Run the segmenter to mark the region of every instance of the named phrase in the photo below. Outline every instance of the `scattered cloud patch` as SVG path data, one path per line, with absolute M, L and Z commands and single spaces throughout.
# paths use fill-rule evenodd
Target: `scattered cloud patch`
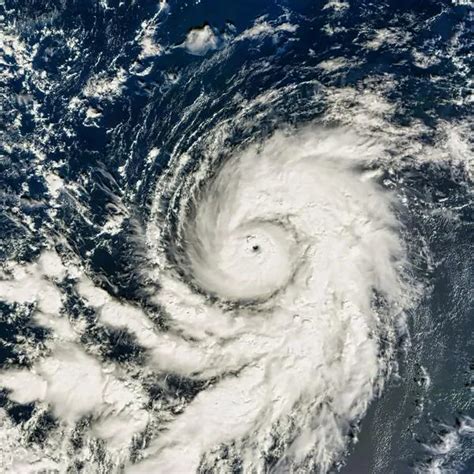
M 298 29 L 298 25 L 295 25 L 287 22 L 276 25 L 266 21 L 259 21 L 250 28 L 245 31 L 239 35 L 238 39 L 250 39 L 257 38 L 263 36 L 270 36 L 281 32 L 294 33 Z
M 210 51 L 218 49 L 221 43 L 221 40 L 216 31 L 209 25 L 205 25 L 200 28 L 195 28 L 189 31 L 183 45 L 187 52 L 193 55 L 202 56 L 206 54 Z
M 161 44 L 157 43 L 155 38 L 156 30 L 156 25 L 152 24 L 147 24 L 145 23 L 142 25 L 143 29 L 138 36 L 137 39 L 140 43 L 141 49 L 138 59 L 143 59 L 162 55 L 165 51 L 165 48 Z
M 410 38 L 410 34 L 406 32 L 393 28 L 383 28 L 376 31 L 370 40 L 365 43 L 365 48 L 372 50 L 376 50 L 385 45 L 398 45 L 398 46 L 406 44 Z
M 332 9 L 337 12 L 343 11 L 349 8 L 350 6 L 349 2 L 348 2 L 341 0 L 329 0 L 327 4 L 323 7 L 323 10 L 330 9 Z
M 128 75 L 124 68 L 119 68 L 115 75 L 111 77 L 111 76 L 100 74 L 91 78 L 86 85 L 83 91 L 84 97 L 105 98 L 112 97 L 120 95 L 123 89 L 126 80 Z
M 59 284 L 67 277 L 74 277 L 81 273 L 75 266 L 65 266 L 55 251 L 43 251 L 38 261 L 25 265 L 9 263 L 0 283 L 0 299 L 9 303 L 36 305 L 33 316 L 35 325 L 50 329 L 53 334 L 47 342 L 48 350 L 47 356 L 39 360 L 30 368 L 4 370 L 0 372 L 0 387 L 9 390 L 8 398 L 14 402 L 23 404 L 36 402 L 49 409 L 61 423 L 63 430 L 71 429 L 83 417 L 92 416 L 91 431 L 93 435 L 106 441 L 109 449 L 127 450 L 133 437 L 145 429 L 150 418 L 144 407 L 147 400 L 139 387 L 132 381 L 123 380 L 123 372 L 113 364 L 105 365 L 78 345 L 81 334 L 81 326 L 73 323 L 63 313 L 63 300 Z M 98 289 L 93 296 L 100 299 L 101 294 Z M 111 299 L 104 291 L 104 299 Z
M 332 58 L 334 59 L 330 59 L 320 62 L 317 67 L 320 69 L 324 70 L 326 72 L 331 72 L 336 71 L 345 67 L 350 63 L 345 59 L 343 58 Z

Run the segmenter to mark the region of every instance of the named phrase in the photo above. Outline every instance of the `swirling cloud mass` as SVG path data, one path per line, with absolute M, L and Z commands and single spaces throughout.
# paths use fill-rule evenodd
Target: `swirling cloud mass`
M 226 458 L 219 461 L 225 471 L 238 459 L 245 472 L 263 471 L 274 452 L 276 468 L 287 469 L 289 464 L 326 471 L 344 448 L 350 426 L 362 416 L 387 370 L 397 319 L 401 318 L 408 294 L 403 272 L 406 257 L 398 232 L 392 197 L 377 184 L 367 167 L 382 150 L 344 130 L 307 129 L 294 133 L 277 133 L 264 143 L 227 158 L 218 166 L 211 161 L 177 186 L 179 220 L 171 248 L 159 244 L 157 230 L 167 228 L 164 221 L 150 223 L 148 237 L 152 254 L 161 252 L 159 279 L 166 282 L 157 298 L 173 317 L 172 328 L 193 341 L 199 355 L 185 372 L 188 376 L 217 379 L 213 386 L 199 395 L 149 450 L 149 460 L 143 461 L 143 472 L 192 472 L 202 463 L 214 466 L 226 444 Z

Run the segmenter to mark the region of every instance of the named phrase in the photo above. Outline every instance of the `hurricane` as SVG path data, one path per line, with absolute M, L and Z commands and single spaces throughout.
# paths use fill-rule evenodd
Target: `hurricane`
M 276 471 L 288 469 L 288 463 L 327 470 L 344 447 L 344 438 L 353 422 L 363 414 L 375 391 L 383 384 L 396 327 L 402 324 L 408 284 L 403 281 L 406 255 L 399 237 L 392 197 L 373 180 L 372 172 L 364 169 L 382 153 L 378 147 L 344 130 L 309 129 L 276 133 L 262 144 L 251 145 L 216 164 L 211 156 L 187 179 L 171 185 L 173 208 L 179 222 L 167 222 L 168 213 L 160 205 L 160 194 L 148 228 L 147 239 L 164 289 L 155 297 L 173 317 L 172 328 L 193 341 L 194 363 L 185 362 L 184 375 L 200 378 L 219 377 L 219 381 L 199 396 L 151 449 L 153 456 L 143 464 L 144 472 L 177 471 L 188 472 L 196 469 L 202 456 L 215 462 L 213 447 L 228 443 L 245 472 L 262 471 L 273 461 L 265 460 L 276 447 L 282 458 L 273 464 Z M 164 183 L 161 193 L 171 192 Z M 230 462 L 219 461 L 225 469 Z
M 238 9 L 208 0 L 188 3 L 91 1 L 27 3 L 18 11 L 14 0 L 1 5 L 9 22 L 1 36 L 3 55 L 2 95 L 6 118 L 3 132 L 0 297 L 0 464 L 4 472 L 191 473 L 469 472 L 473 465 L 472 358 L 472 91 L 468 88 L 471 6 L 430 0 L 426 5 L 358 2 L 244 2 Z

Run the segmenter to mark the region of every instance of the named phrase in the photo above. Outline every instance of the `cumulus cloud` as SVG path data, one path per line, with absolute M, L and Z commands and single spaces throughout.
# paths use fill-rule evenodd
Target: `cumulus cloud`
M 200 28 L 196 28 L 189 31 L 183 45 L 187 52 L 193 55 L 202 56 L 210 51 L 218 49 L 221 42 L 217 32 L 210 25 L 206 25 Z
M 46 356 L 37 360 L 31 368 L 13 369 L 0 372 L 0 387 L 8 390 L 10 400 L 22 404 L 38 402 L 49 408 L 55 417 L 66 427 L 71 427 L 83 417 L 93 416 L 92 430 L 95 435 L 106 441 L 111 449 L 124 449 L 129 445 L 133 437 L 145 429 L 149 416 L 143 406 L 145 399 L 141 393 L 122 381 L 119 371 L 113 366 L 104 367 L 95 357 L 89 354 L 78 344 L 82 328 L 73 326 L 66 315 L 62 314 L 63 305 L 61 291 L 58 285 L 69 273 L 75 276 L 81 273 L 76 269 L 69 269 L 63 265 L 58 255 L 53 251 L 45 251 L 35 263 L 24 265 L 10 264 L 9 272 L 10 278 L 6 277 L 0 283 L 0 298 L 9 303 L 26 303 L 34 305 L 33 319 L 35 324 L 53 330 L 52 338 L 47 341 L 48 351 Z

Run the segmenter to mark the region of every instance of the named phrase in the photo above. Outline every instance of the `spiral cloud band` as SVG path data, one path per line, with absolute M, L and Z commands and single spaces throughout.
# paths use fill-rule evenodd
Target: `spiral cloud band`
M 131 472 L 190 472 L 220 462 L 224 470 L 237 460 L 245 472 L 262 472 L 270 466 L 278 470 L 288 463 L 327 471 L 343 448 L 351 424 L 363 415 L 386 369 L 394 327 L 404 307 L 404 251 L 399 239 L 392 198 L 376 181 L 368 166 L 382 150 L 344 130 L 307 129 L 292 134 L 279 131 L 260 146 L 251 146 L 217 165 L 208 160 L 187 180 L 175 181 L 174 199 L 180 221 L 173 224 L 174 234 L 170 245 L 161 245 L 158 230 L 171 226 L 168 214 L 156 211 L 147 232 L 151 253 L 158 255 L 159 279 L 164 284 L 156 299 L 172 315 L 171 327 L 192 345 L 197 354 L 182 372 L 197 379 L 215 378 L 215 382 L 195 398 L 185 410 L 147 450 L 148 457 Z M 171 192 L 162 185 L 162 195 Z M 207 170 L 219 170 L 212 175 Z M 160 209 L 158 194 L 156 209 Z

